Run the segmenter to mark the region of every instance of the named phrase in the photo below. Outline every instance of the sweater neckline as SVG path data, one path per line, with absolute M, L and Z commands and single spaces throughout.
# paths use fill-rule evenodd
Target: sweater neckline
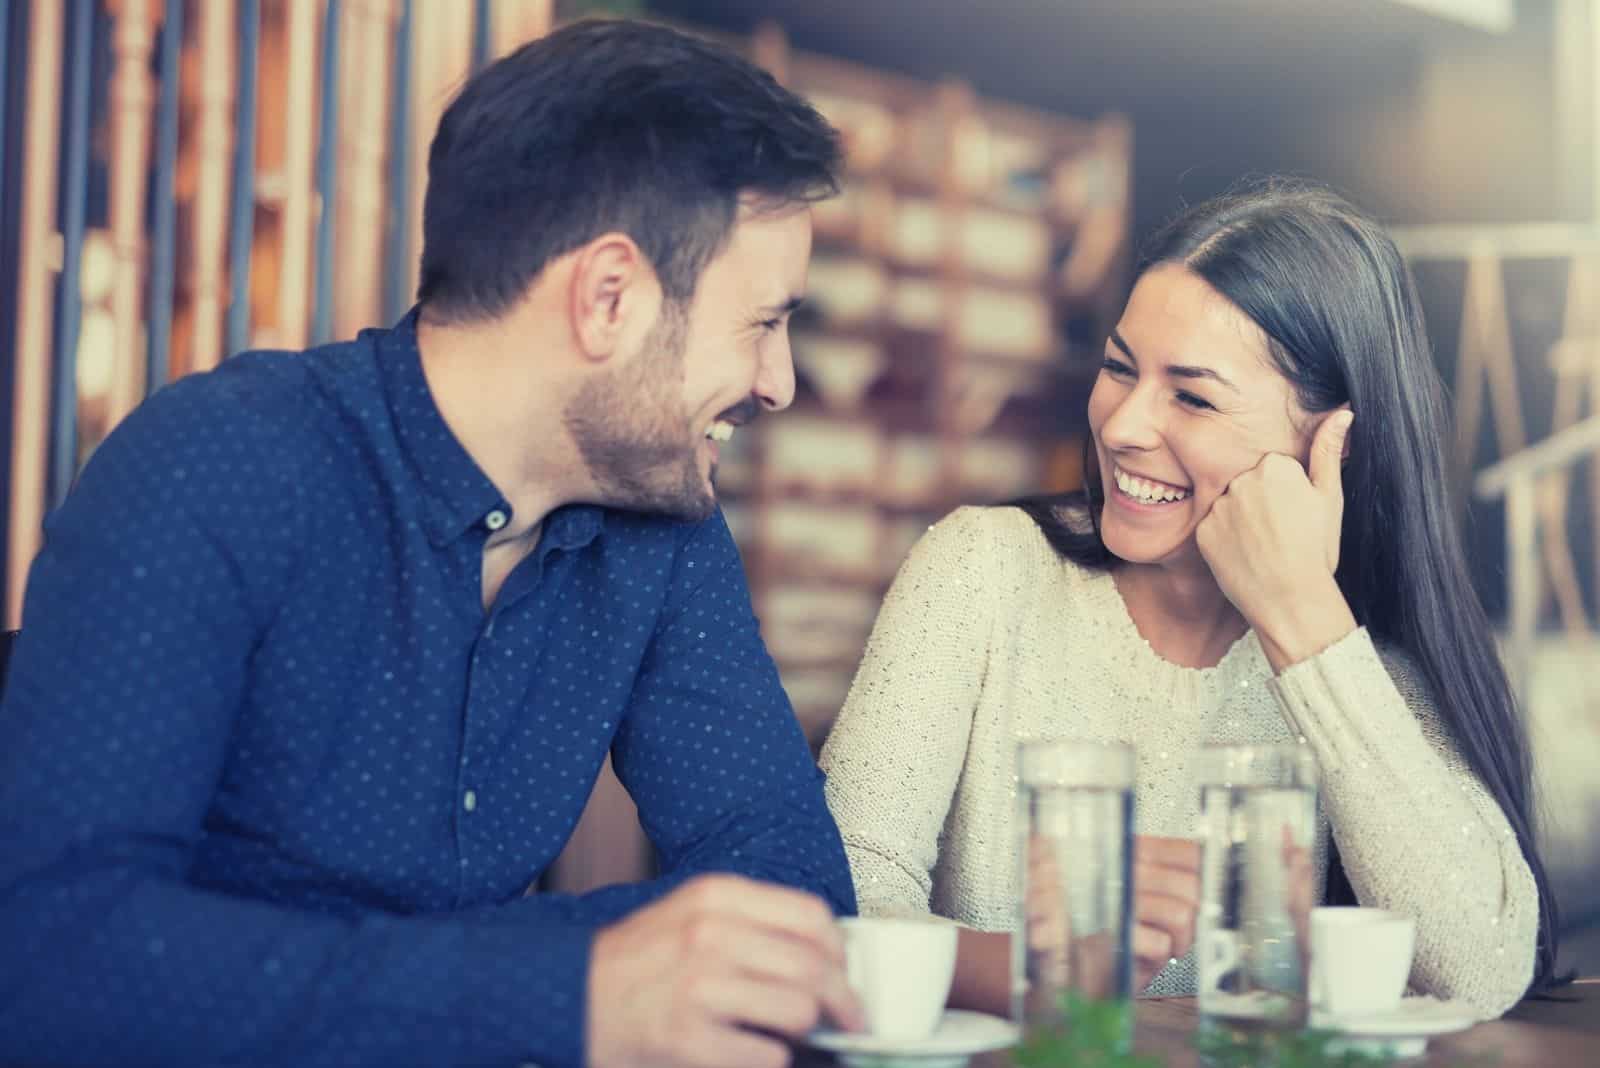
M 1092 574 L 1089 585 L 1094 596 L 1101 601 L 1120 646 L 1132 650 L 1133 667 L 1145 673 L 1159 673 L 1171 678 L 1212 685 L 1242 672 L 1248 674 L 1257 658 L 1264 658 L 1254 628 L 1249 628 L 1231 644 L 1217 663 L 1209 667 L 1191 667 L 1178 664 L 1160 655 L 1139 630 L 1109 570 L 1098 570 Z

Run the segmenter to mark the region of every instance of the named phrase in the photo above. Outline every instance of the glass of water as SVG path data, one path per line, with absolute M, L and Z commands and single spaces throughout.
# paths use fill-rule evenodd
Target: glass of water
M 1073 1025 L 1072 1017 L 1081 1010 L 1096 1014 L 1098 1029 L 1109 1017 L 1125 1048 L 1131 1043 L 1133 960 L 1131 946 L 1134 750 L 1124 745 L 1068 741 L 1024 741 L 1018 749 L 1018 857 L 1022 898 L 1013 946 L 1013 1016 L 1032 1030 Z
M 1260 1032 L 1298 1029 L 1306 1023 L 1310 912 L 1316 901 L 1312 860 L 1318 770 L 1313 755 L 1304 745 L 1277 745 L 1203 747 L 1201 758 L 1202 903 L 1197 928 L 1198 998 L 1203 1030 L 1223 1038 L 1246 1040 Z

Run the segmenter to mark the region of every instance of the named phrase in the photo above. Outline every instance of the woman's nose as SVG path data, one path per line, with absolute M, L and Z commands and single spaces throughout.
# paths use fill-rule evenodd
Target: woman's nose
M 1101 442 L 1110 448 L 1143 450 L 1157 447 L 1161 438 L 1161 428 L 1153 391 L 1136 388 L 1127 391 L 1116 403 L 1102 424 L 1100 434 Z

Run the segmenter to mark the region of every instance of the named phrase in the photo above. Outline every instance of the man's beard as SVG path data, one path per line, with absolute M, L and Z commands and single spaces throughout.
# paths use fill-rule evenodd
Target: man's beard
M 600 494 L 603 503 L 615 507 L 697 521 L 707 518 L 715 509 L 715 498 L 700 470 L 698 454 L 682 399 L 685 377 L 687 310 L 668 302 L 636 352 L 604 372 L 591 376 L 564 408 L 562 417 Z

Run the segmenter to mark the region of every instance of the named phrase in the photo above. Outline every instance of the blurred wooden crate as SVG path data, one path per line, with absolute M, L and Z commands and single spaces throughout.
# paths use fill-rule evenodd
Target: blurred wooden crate
M 792 332 L 798 389 L 795 411 L 742 430 L 724 454 L 718 490 L 745 557 L 765 636 L 808 735 L 818 745 L 843 698 L 882 594 L 913 544 L 939 516 L 961 503 L 999 501 L 1058 487 L 1050 479 L 1065 468 L 1053 459 L 1074 449 L 1103 337 L 1124 298 L 1129 266 L 1128 225 L 1131 131 L 1118 115 L 1092 121 L 1038 113 L 980 98 L 958 82 L 926 83 L 788 49 L 781 33 L 768 26 L 741 44 L 788 85 L 806 95 L 842 132 L 848 164 L 841 195 L 814 207 L 816 249 L 810 271 L 807 306 Z

